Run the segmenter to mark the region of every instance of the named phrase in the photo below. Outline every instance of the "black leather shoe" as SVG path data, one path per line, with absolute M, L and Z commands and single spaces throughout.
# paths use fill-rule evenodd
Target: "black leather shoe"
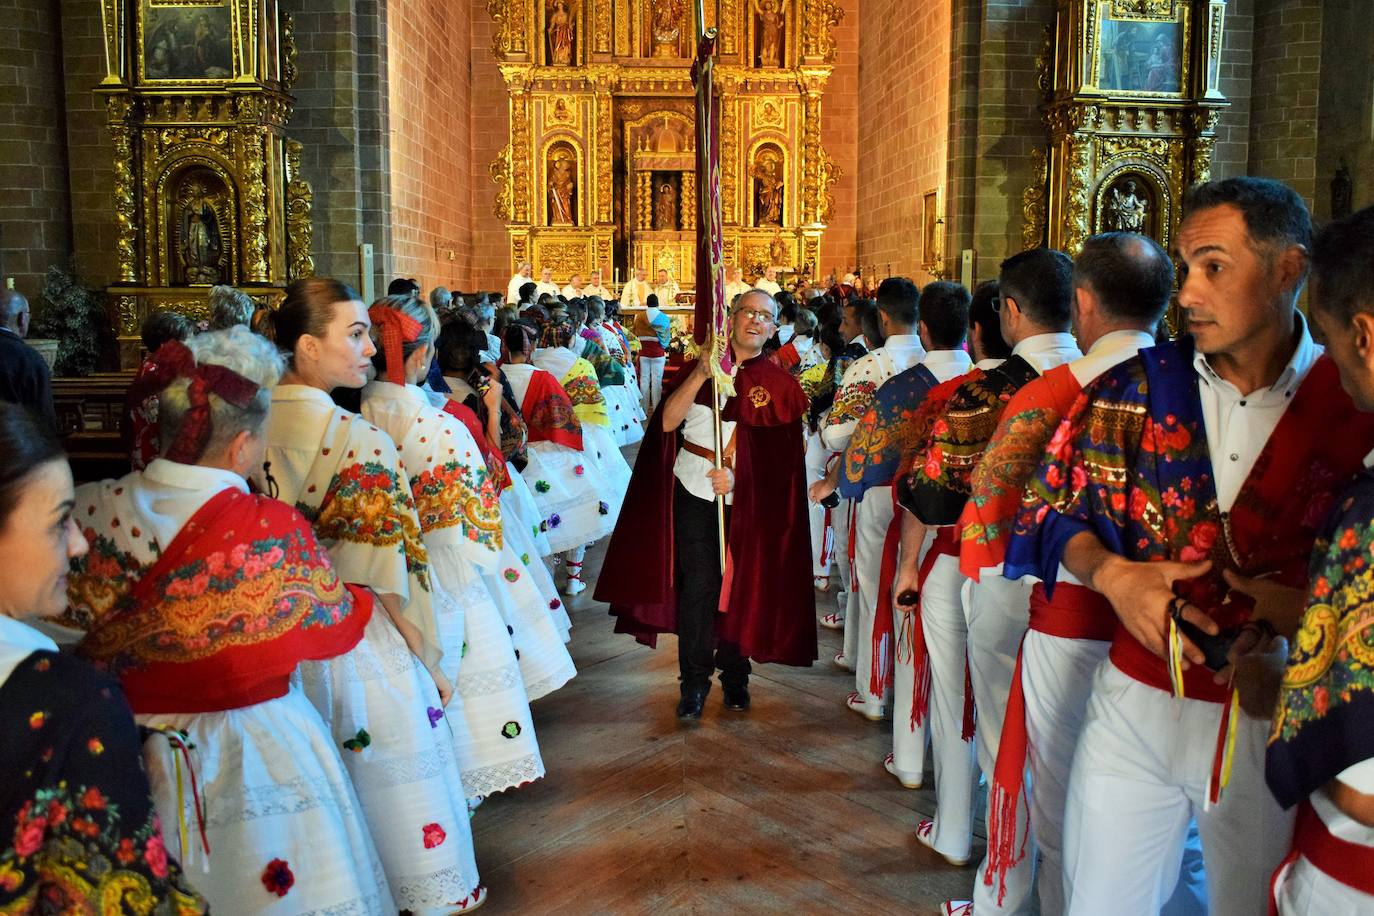
M 750 710 L 751 700 L 747 685 L 732 686 L 728 685 L 722 685 L 724 706 L 727 710 L 742 711 Z
M 676 710 L 677 718 L 685 720 L 695 720 L 701 718 L 708 690 L 690 690 L 683 693 Z

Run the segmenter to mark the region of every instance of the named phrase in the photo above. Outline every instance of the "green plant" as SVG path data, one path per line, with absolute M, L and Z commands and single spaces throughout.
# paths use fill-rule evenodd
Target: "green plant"
M 39 299 L 41 306 L 31 324 L 29 337 L 56 339 L 59 343 L 54 374 L 72 376 L 87 376 L 96 369 L 103 351 L 102 329 L 109 328 L 101 295 L 81 284 L 70 264 L 49 266 Z

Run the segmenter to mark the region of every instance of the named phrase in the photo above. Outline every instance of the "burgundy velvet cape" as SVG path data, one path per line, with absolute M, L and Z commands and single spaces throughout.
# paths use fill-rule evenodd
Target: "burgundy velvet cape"
M 728 401 L 722 413 L 723 420 L 736 422 L 735 487 L 727 521 L 733 580 L 727 602 L 716 622 L 717 640 L 738 643 L 741 653 L 757 662 L 809 666 L 817 657 L 815 605 L 811 566 L 802 423 L 809 402 L 792 375 L 762 356 L 740 364 L 735 381 L 737 396 Z M 680 433 L 662 431 L 662 407 L 673 387 L 665 386 L 664 397 L 651 419 L 635 465 L 620 518 L 610 542 L 594 598 L 610 604 L 616 632 L 631 634 L 640 642 L 654 648 L 658 634 L 676 632 L 678 600 L 675 564 L 673 501 L 675 479 L 673 469 L 680 443 Z M 676 379 L 690 379 L 696 360 L 685 363 Z M 711 385 L 704 385 L 697 402 L 710 406 Z

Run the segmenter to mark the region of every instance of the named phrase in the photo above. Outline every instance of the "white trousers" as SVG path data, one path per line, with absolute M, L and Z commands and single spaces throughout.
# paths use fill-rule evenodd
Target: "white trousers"
M 1374 895 L 1370 895 L 1342 883 L 1322 872 L 1301 855 L 1281 878 L 1278 888 L 1278 916 L 1312 916 L 1316 914 L 1374 914 Z
M 965 668 L 967 633 L 962 597 L 964 579 L 955 556 L 938 556 L 922 589 L 920 610 L 925 642 L 929 652 L 932 682 L 928 723 L 934 757 L 936 803 L 932 841 L 935 850 L 952 859 L 968 859 L 971 849 L 974 793 L 977 789 L 975 743 L 962 738 L 965 698 Z M 922 729 L 911 730 L 910 723 L 914 670 L 911 664 L 903 665 L 899 659 L 895 684 L 893 733 L 895 766 L 906 771 L 912 768 L 903 760 L 910 760 Z M 894 609 L 899 633 L 901 612 Z
M 1197 822 L 1205 864 L 1210 916 L 1250 916 L 1266 912 L 1270 876 L 1290 849 L 1295 814 L 1281 810 L 1264 782 L 1264 755 L 1269 723 L 1240 714 L 1231 780 L 1220 803 L 1204 810 L 1223 705 L 1200 700 L 1178 699 L 1125 675 L 1108 659 L 1097 671 L 1070 777 L 1064 828 L 1064 871 L 1068 913 L 1153 916 L 1160 911 L 1177 880 L 1191 820 Z
M 893 513 L 890 485 L 868 489 L 857 506 L 854 522 L 855 555 L 854 562 L 858 587 L 857 602 L 851 597 L 850 610 L 857 608 L 856 653 L 853 657 L 856 665 L 855 677 L 856 689 L 865 702 L 868 710 L 875 713 L 882 708 L 889 697 L 873 695 L 870 689 L 874 662 L 872 637 L 878 601 L 878 589 L 883 545 Z M 846 641 L 849 633 L 849 620 L 846 616 Z
M 850 665 L 854 665 L 857 654 L 859 617 L 857 608 L 858 600 L 857 590 L 852 587 L 852 570 L 849 555 L 849 546 L 852 533 L 851 519 L 854 503 L 850 500 L 842 500 L 832 511 L 832 522 L 834 526 L 834 544 L 836 571 L 835 580 L 838 586 L 835 590 L 837 612 L 844 616 L 844 628 L 843 653 Z
M 808 502 L 808 517 L 811 539 L 811 553 L 813 564 L 813 577 L 822 578 L 830 576 L 831 560 L 828 556 L 823 564 L 822 557 L 825 552 L 825 523 L 826 509 L 818 504 Z M 805 464 L 807 485 L 825 478 L 827 459 L 832 453 L 821 444 L 820 433 L 808 433 L 806 439 Z M 841 507 L 836 507 L 833 514 L 839 512 Z M 838 548 L 832 546 L 831 553 Z
M 1029 622 L 1029 602 L 1032 585 L 1028 580 L 1009 580 L 990 570 L 985 570 L 980 580 L 973 584 L 967 609 L 968 639 L 968 659 L 977 712 L 976 745 L 978 765 L 991 781 L 1001 737 L 1017 652 Z M 1029 843 L 1024 857 L 1005 876 L 1006 893 L 999 907 L 998 900 L 999 883 L 995 875 L 989 884 L 986 856 L 978 869 L 973 889 L 974 912 L 982 916 L 992 913 L 1022 914 L 1030 912 L 1036 854 L 1034 843 Z M 1021 838 L 1029 828 L 1028 792 L 1023 789 L 1016 808 L 1016 835 Z
M 639 383 L 642 402 L 647 413 L 651 414 L 661 399 L 662 393 L 664 369 L 667 359 L 666 357 L 639 357 Z

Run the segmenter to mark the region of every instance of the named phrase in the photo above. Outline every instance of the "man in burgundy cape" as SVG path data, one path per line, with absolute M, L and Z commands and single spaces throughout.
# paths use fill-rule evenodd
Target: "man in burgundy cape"
M 730 318 L 731 343 L 737 360 L 736 393 L 722 408 L 722 422 L 736 424 L 732 435 L 733 467 L 729 473 L 694 470 L 711 478 L 691 494 L 675 471 L 680 451 L 701 456 L 711 442 L 709 427 L 703 437 L 703 417 L 709 417 L 713 389 L 694 360 L 684 365 L 651 418 L 595 593 L 596 599 L 610 603 L 616 629 L 653 648 L 660 633 L 678 633 L 682 700 L 677 713 L 684 719 L 698 718 L 709 690 L 712 669 L 719 669 L 727 709 L 747 710 L 749 661 L 808 666 L 817 656 L 802 430 L 808 400 L 792 376 L 762 355 L 762 344 L 776 332 L 777 303 L 767 294 L 754 290 L 739 297 Z M 714 504 L 703 497 L 717 482 L 716 492 L 729 491 L 733 502 L 727 509 L 728 578 L 722 585 Z M 685 385 L 698 389 L 683 418 L 680 400 L 674 412 L 672 393 Z M 678 415 L 665 432 L 664 411 Z

